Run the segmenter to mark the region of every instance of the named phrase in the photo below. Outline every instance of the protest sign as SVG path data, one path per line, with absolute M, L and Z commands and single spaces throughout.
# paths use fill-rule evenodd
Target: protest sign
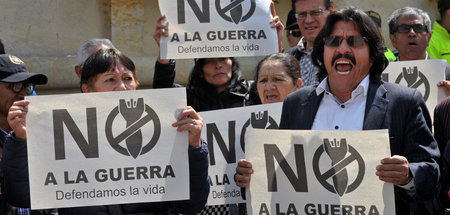
M 191 0 L 179 0 L 175 1 L 159 0 L 160 13 L 166 15 L 166 19 L 165 24 L 168 24 L 169 37 L 161 37 L 160 44 L 160 55 L 162 59 L 201 58 L 255 56 L 264 56 L 269 55 L 278 51 L 278 42 L 276 30 L 270 27 L 271 14 L 270 5 L 271 0 L 205 0 L 201 1 Z
M 416 60 L 414 61 L 406 61 L 390 62 L 388 67 L 384 71 L 382 75 L 383 80 L 388 82 L 395 83 L 405 86 L 417 89 L 423 96 L 432 119 L 433 119 L 433 110 L 438 103 L 446 97 L 445 90 L 436 86 L 438 82 L 445 79 L 446 60 Z
M 246 152 L 245 157 L 253 163 L 254 174 L 252 174 L 249 188 L 246 193 L 248 214 L 305 214 L 309 215 L 322 214 L 395 214 L 394 195 L 393 185 L 380 181 L 375 174 L 376 168 L 382 158 L 390 156 L 388 130 L 359 131 L 279 130 L 270 130 L 252 129 L 248 131 L 245 148 Z
M 216 205 L 236 203 L 240 203 L 244 202 L 241 196 L 241 189 L 235 185 L 234 178 L 235 170 L 238 160 L 244 158 L 245 137 L 249 128 L 277 129 L 281 115 L 282 103 L 274 103 L 272 104 L 259 105 L 244 107 L 202 112 L 200 114 L 204 120 L 204 127 L 202 131 L 202 138 L 207 141 L 210 155 L 210 160 L 209 175 L 211 183 L 211 187 L 207 205 Z
M 186 96 L 184 88 L 130 91 L 26 97 L 30 102 L 27 118 L 27 138 L 31 207 L 37 209 L 143 202 L 182 200 L 189 198 L 188 132 L 178 132 L 170 125 L 176 121 L 175 113 L 186 106 Z

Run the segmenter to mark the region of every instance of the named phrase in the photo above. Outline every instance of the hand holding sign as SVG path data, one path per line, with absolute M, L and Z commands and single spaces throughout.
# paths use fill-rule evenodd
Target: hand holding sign
M 409 183 L 412 179 L 412 177 L 409 171 L 408 162 L 406 158 L 402 156 L 394 155 L 395 156 L 385 158 L 381 160 L 381 164 L 376 167 L 377 172 L 376 173 L 380 180 L 400 186 Z
M 188 106 L 180 113 L 178 117 L 178 121 L 172 124 L 173 127 L 178 127 L 176 131 L 188 131 L 189 133 L 189 146 L 192 147 L 197 148 L 201 146 L 201 142 L 200 138 L 203 125 L 203 120 L 198 114 L 192 107 Z
M 272 28 L 276 28 L 277 32 L 278 42 L 278 46 L 279 52 L 282 52 L 282 42 L 284 26 L 280 20 L 280 19 L 276 14 L 276 12 L 274 2 L 271 2 L 270 6 L 271 10 L 272 18 L 270 22 Z
M 437 85 L 437 86 L 442 88 L 445 89 L 446 95 L 447 97 L 450 96 L 450 81 L 443 80 L 445 81 L 440 81 Z
M 28 107 L 29 101 L 27 100 L 21 100 L 13 103 L 13 104 L 10 108 L 8 113 L 7 120 L 10 126 L 14 131 L 16 138 L 22 139 L 25 140 L 27 139 L 26 132 L 26 116 L 28 112 Z
M 251 174 L 253 174 L 252 163 L 251 161 L 247 161 L 246 159 L 240 159 L 236 168 L 236 173 L 235 177 L 236 185 L 242 188 L 248 187 L 251 179 Z

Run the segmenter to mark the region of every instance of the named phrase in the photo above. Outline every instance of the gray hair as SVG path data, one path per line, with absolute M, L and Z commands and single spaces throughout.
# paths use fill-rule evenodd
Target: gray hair
M 397 30 L 398 26 L 398 18 L 401 17 L 413 18 L 421 16 L 422 17 L 424 21 L 424 25 L 426 26 L 428 34 L 429 33 L 431 33 L 431 21 L 429 15 L 424 11 L 420 9 L 412 7 L 405 7 L 396 10 L 393 12 L 388 21 L 389 28 L 389 32 L 390 34 L 394 34 Z
M 95 47 L 102 45 L 104 45 L 110 48 L 115 48 L 111 41 L 109 39 L 103 38 L 93 38 L 89 40 L 88 40 L 82 44 L 78 50 L 77 55 L 77 64 L 78 66 L 82 66 L 88 57 L 95 53 L 90 53 L 90 48 Z

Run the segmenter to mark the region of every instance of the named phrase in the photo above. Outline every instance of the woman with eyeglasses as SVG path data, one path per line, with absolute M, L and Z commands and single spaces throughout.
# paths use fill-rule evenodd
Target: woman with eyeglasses
M 209 193 L 208 170 L 208 152 L 206 144 L 200 138 L 201 131 L 203 123 L 202 119 L 193 108 L 187 107 L 179 114 L 178 121 L 172 125 L 179 131 L 189 131 L 189 165 L 191 194 L 189 200 L 182 201 L 162 202 L 100 206 L 65 208 L 58 209 L 58 214 L 62 215 L 71 214 L 138 214 L 142 215 L 175 213 L 194 214 L 199 211 L 204 207 Z M 139 84 L 137 79 L 135 66 L 132 60 L 117 50 L 112 48 L 110 49 L 102 49 L 87 59 L 83 66 L 81 77 L 81 89 L 83 93 L 132 90 L 136 90 Z M 9 149 L 5 154 L 6 160 L 3 165 L 5 177 L 5 181 L 12 185 L 6 194 L 10 203 L 16 206 L 26 207 L 30 207 L 29 192 L 29 188 L 26 151 L 26 117 L 29 101 L 23 100 L 14 103 L 9 112 L 8 117 L 8 121 L 14 131 L 13 135 L 5 142 Z

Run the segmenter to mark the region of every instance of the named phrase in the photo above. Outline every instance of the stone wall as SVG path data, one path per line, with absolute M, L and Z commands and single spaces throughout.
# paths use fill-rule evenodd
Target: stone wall
M 60 0 L 6 0 L 0 2 L 0 37 L 5 45 L 6 51 L 23 59 L 31 72 L 44 73 L 49 76 L 49 84 L 39 87 L 38 94 L 79 92 L 79 81 L 74 72 L 73 68 L 76 63 L 76 53 L 79 46 L 85 41 L 94 37 L 111 39 L 115 46 L 132 59 L 137 66 L 139 78 L 143 88 L 150 88 L 152 82 L 154 63 L 158 55 L 158 48 L 152 37 L 155 27 L 155 23 L 160 14 L 157 0 L 78 0 L 74 1 Z M 349 4 L 366 10 L 375 10 L 382 14 L 384 37 L 388 39 L 386 21 L 393 10 L 407 5 L 421 8 L 428 11 L 433 21 L 437 17 L 436 0 L 389 0 L 335 0 L 336 9 L 342 8 Z M 193 60 L 178 60 L 176 83 L 185 84 L 193 64 Z M 244 75 L 247 79 L 252 79 L 256 64 L 262 57 L 248 57 L 239 59 Z M 292 2 L 288 0 L 274 0 L 278 14 L 284 23 Z M 283 39 L 284 48 L 288 49 L 287 40 Z M 391 47 L 390 41 L 386 40 L 386 44 Z

